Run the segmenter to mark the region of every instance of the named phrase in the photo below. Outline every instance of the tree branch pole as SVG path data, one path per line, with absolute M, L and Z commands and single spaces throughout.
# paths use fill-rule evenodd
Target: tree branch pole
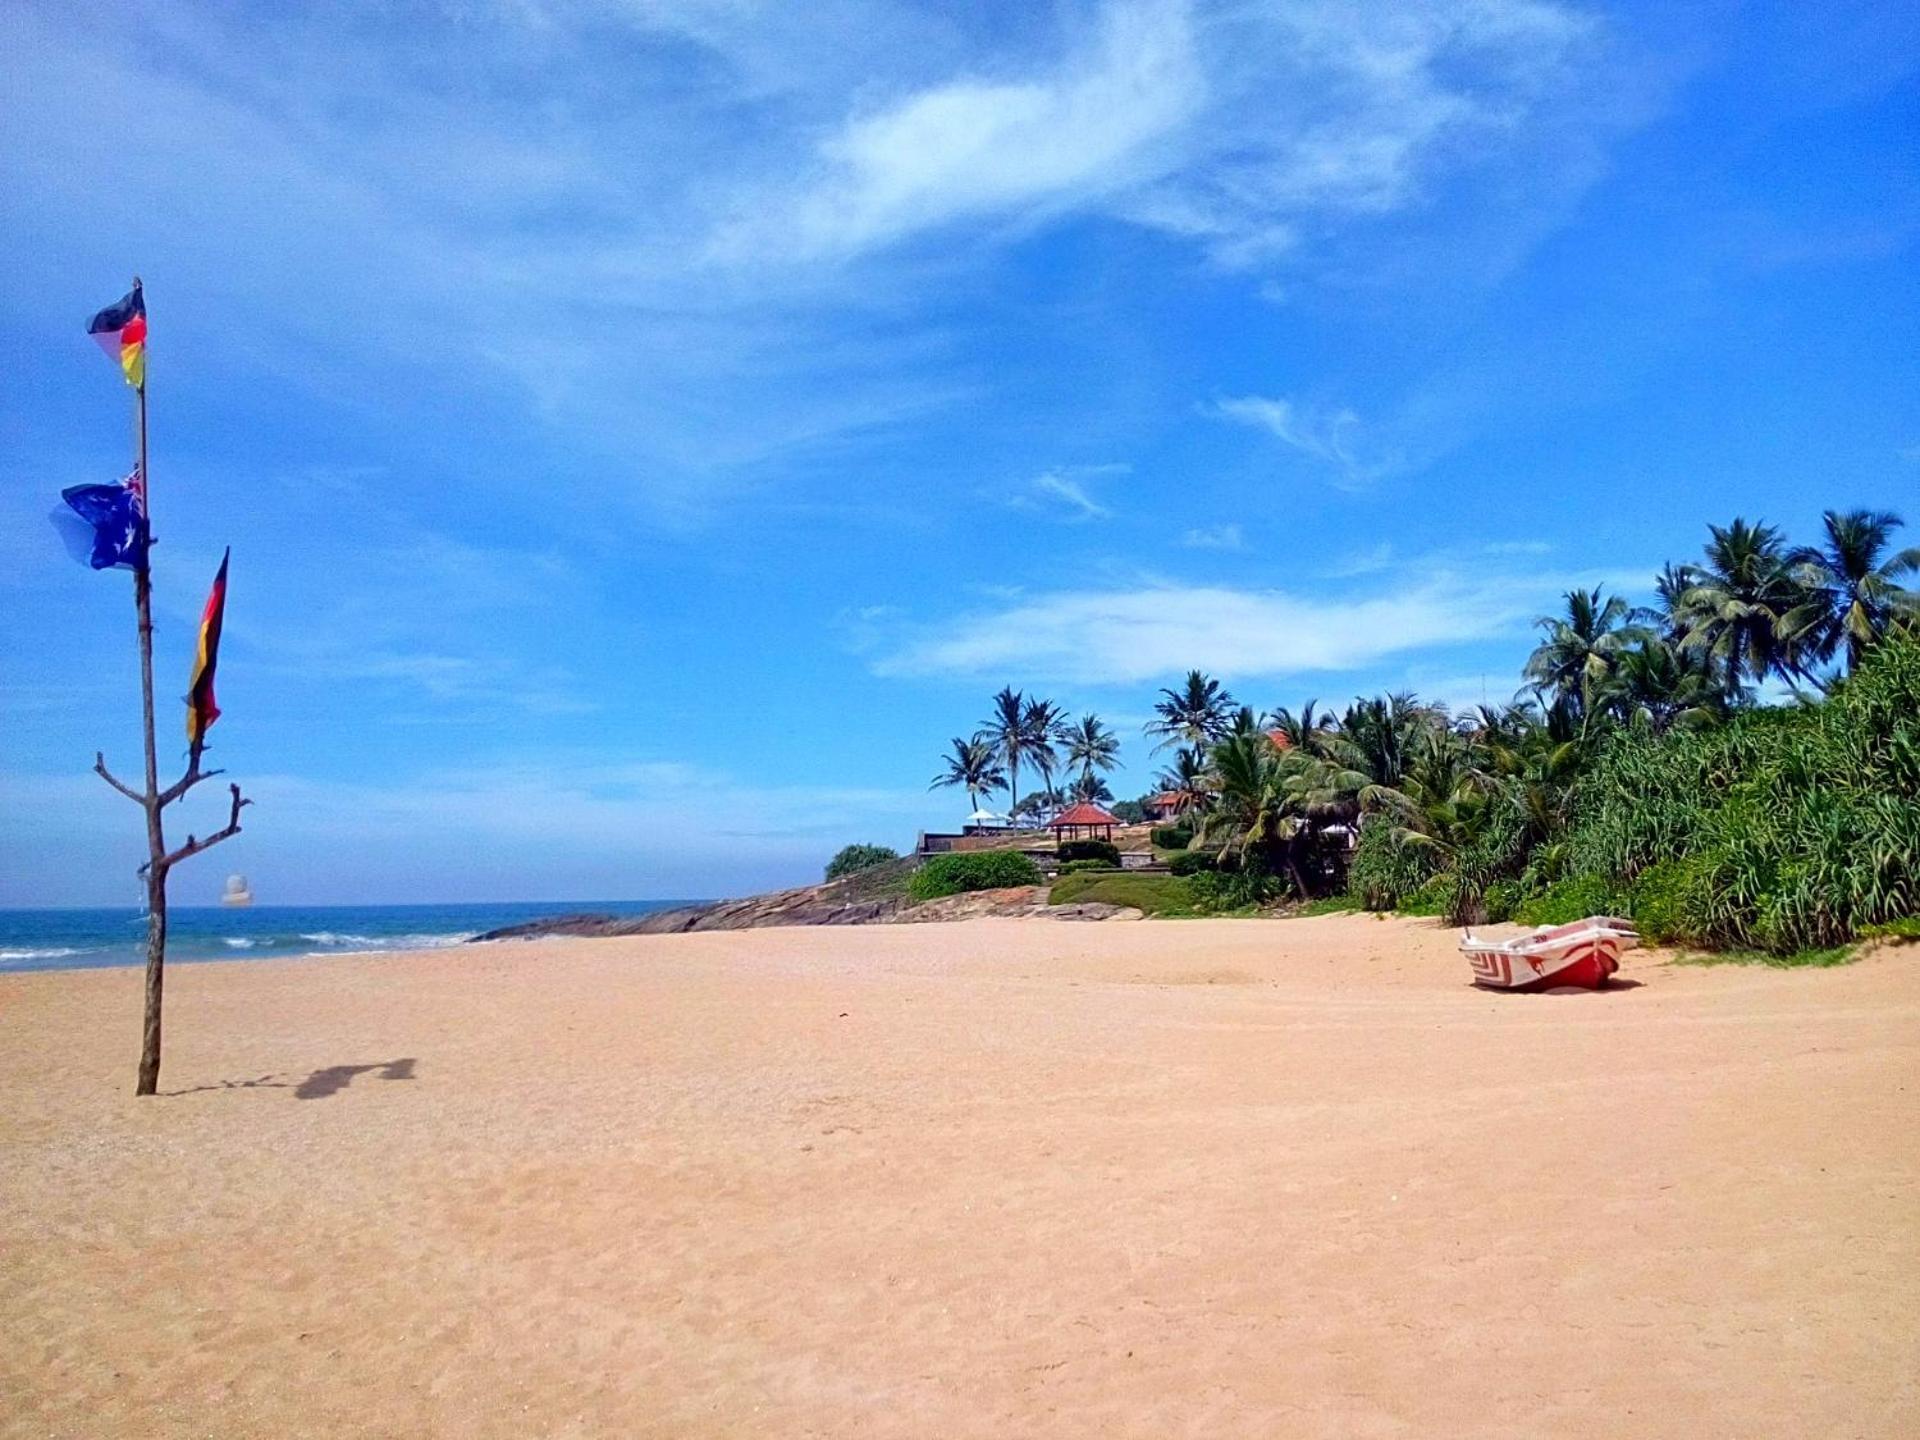
M 135 592 L 141 671 L 145 785 L 142 797 L 149 855 L 146 871 L 148 926 L 142 1046 L 135 1095 L 148 1097 L 156 1092 L 160 1065 L 165 946 L 167 937 L 166 853 L 158 779 L 153 692 L 150 541 L 147 563 L 135 571 Z M 153 494 L 149 469 L 146 374 L 143 368 L 137 393 L 139 470 L 150 538 L 153 520 Z
M 138 791 L 109 771 L 102 752 L 96 752 L 95 772 L 115 790 L 142 806 L 146 823 L 148 859 L 138 870 L 146 886 L 148 923 L 142 1046 L 135 1095 L 148 1096 L 157 1093 L 161 1056 L 164 965 L 168 926 L 167 881 L 171 867 L 240 833 L 240 810 L 251 802 L 243 797 L 238 785 L 230 785 L 231 809 L 226 827 L 201 839 L 189 834 L 185 843 L 173 852 L 167 851 L 163 823 L 163 809 L 186 795 L 197 784 L 223 772 L 201 769 L 203 734 L 192 743 L 186 772 L 164 791 L 159 787 L 154 708 L 151 555 L 135 573 L 134 591 L 140 652 L 145 787 Z M 138 469 L 147 519 L 149 552 L 152 544 L 152 490 L 148 462 L 147 387 L 144 367 L 136 391 Z

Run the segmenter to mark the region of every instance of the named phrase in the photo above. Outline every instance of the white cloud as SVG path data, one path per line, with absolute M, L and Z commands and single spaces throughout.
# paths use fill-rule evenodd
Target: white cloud
M 1442 572 L 1392 590 L 1352 597 L 1162 583 L 1102 591 L 1071 591 L 1031 596 L 1001 610 L 962 617 L 901 641 L 876 667 L 882 674 L 1014 675 L 1037 682 L 1134 683 L 1195 667 L 1233 677 L 1358 670 L 1392 655 L 1486 638 L 1522 628 L 1552 594 L 1557 581 L 1515 581 L 1496 575 L 1453 575 Z
M 919 90 L 891 104 L 853 115 L 820 145 L 815 170 L 798 193 L 723 229 L 717 245 L 722 256 L 761 258 L 770 246 L 782 256 L 854 254 L 960 219 L 1032 209 L 1047 211 L 1113 191 L 1170 162 L 1147 155 L 1156 143 L 1194 114 L 1205 84 L 1193 54 L 1187 4 L 1134 2 L 1109 5 L 1091 45 L 1049 72 L 1004 81 L 969 76 Z
M 1016 495 L 1010 503 L 1018 509 L 1045 509 L 1071 520 L 1081 521 L 1112 518 L 1112 507 L 1094 495 L 1090 482 L 1099 477 L 1128 474 L 1132 467 L 1122 464 L 1064 467 L 1045 471 L 1031 480 L 1027 493 Z
M 1224 523 L 1215 526 L 1190 528 L 1184 534 L 1182 543 L 1189 548 L 1236 551 L 1246 548 L 1242 526 L 1237 523 Z
M 1404 459 L 1398 450 L 1377 450 L 1368 446 L 1359 417 L 1349 408 L 1320 406 L 1280 397 L 1242 396 L 1217 400 L 1208 413 L 1265 431 L 1293 449 L 1334 470 L 1341 489 L 1360 489 L 1400 468 Z
M 1540 109 L 1574 87 L 1596 23 L 1577 9 L 1545 0 L 1448 0 L 1415 8 L 1309 0 L 1266 6 L 1162 0 L 1110 0 L 1090 38 L 1051 66 L 976 60 L 963 75 L 923 86 L 848 115 L 818 143 L 806 174 L 749 189 L 715 244 L 728 258 L 758 260 L 860 254 L 966 218 L 1021 225 L 1067 210 L 1092 208 L 1195 240 L 1225 266 L 1258 266 L 1286 254 L 1330 220 L 1384 214 L 1418 202 L 1437 175 L 1484 163 Z

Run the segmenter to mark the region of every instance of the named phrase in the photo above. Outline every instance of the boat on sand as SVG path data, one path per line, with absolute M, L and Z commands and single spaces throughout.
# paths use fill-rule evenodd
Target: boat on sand
M 1530 934 L 1507 940 L 1476 939 L 1468 928 L 1460 945 L 1473 971 L 1473 983 L 1493 990 L 1538 991 L 1562 988 L 1599 989 L 1618 970 L 1620 954 L 1639 945 L 1639 936 L 1630 921 L 1612 916 L 1593 916 L 1564 925 L 1538 928 Z

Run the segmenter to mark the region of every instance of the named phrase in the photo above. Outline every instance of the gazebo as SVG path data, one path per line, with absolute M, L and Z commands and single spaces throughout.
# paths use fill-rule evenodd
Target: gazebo
M 1059 813 L 1050 823 L 1049 827 L 1054 833 L 1056 841 L 1097 838 L 1111 841 L 1114 827 L 1120 823 L 1116 817 L 1098 805 L 1087 802 L 1079 802 Z

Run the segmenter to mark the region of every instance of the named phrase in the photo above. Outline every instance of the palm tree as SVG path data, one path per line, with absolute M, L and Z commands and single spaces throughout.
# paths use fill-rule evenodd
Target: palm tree
M 1211 758 L 1217 786 L 1215 806 L 1205 828 L 1227 834 L 1222 853 L 1260 856 L 1283 865 L 1302 899 L 1310 898 L 1311 889 L 1301 862 L 1312 850 L 1326 824 L 1353 825 L 1372 786 L 1368 776 L 1297 748 L 1283 751 L 1261 730 L 1242 728 L 1214 747 Z
M 1290 747 L 1312 753 L 1320 753 L 1329 735 L 1333 718 L 1331 713 L 1317 710 L 1317 699 L 1309 699 L 1297 714 L 1285 707 L 1277 707 L 1268 714 L 1266 722 L 1270 728 L 1284 735 Z
M 1161 689 L 1162 700 L 1154 705 L 1159 718 L 1146 725 L 1146 734 L 1161 737 L 1155 751 L 1175 746 L 1203 749 L 1228 734 L 1236 703 L 1219 683 L 1198 670 L 1191 670 L 1181 690 Z
M 1035 699 L 1025 703 L 1021 724 L 1026 732 L 1027 757 L 1041 775 L 1044 789 L 1049 792 L 1054 790 L 1053 775 L 1061 759 L 1056 746 L 1066 739 L 1065 715 L 1053 701 Z
M 1655 606 L 1642 608 L 1635 617 L 1641 624 L 1657 625 L 1662 636 L 1671 643 L 1678 643 L 1689 628 L 1685 615 L 1684 596 L 1697 585 L 1699 578 L 1697 568 L 1688 564 L 1667 562 L 1654 580 L 1658 602 Z
M 1177 813 L 1185 814 L 1206 807 L 1212 776 L 1206 753 L 1195 747 L 1185 747 L 1177 751 L 1172 765 L 1158 774 L 1153 781 L 1162 793 L 1176 797 L 1175 809 Z
M 1339 752 L 1348 767 L 1366 770 L 1377 785 L 1397 786 L 1403 777 L 1416 740 L 1424 731 L 1447 724 L 1443 709 L 1420 702 L 1411 692 L 1397 692 L 1384 697 L 1356 700 L 1345 712 L 1338 725 Z
M 1079 770 L 1081 788 L 1088 788 L 1095 778 L 1094 771 L 1111 771 L 1118 766 L 1119 740 L 1106 728 L 1096 714 L 1088 713 L 1077 724 L 1068 726 L 1065 735 L 1068 766 Z
M 1662 734 L 1673 728 L 1690 728 L 1713 723 L 1723 715 L 1727 704 L 1724 689 L 1703 655 L 1649 634 L 1637 644 L 1618 655 L 1609 674 L 1595 691 L 1594 704 L 1627 725 Z
M 1103 778 L 1089 773 L 1083 773 L 1074 783 L 1068 793 L 1068 798 L 1075 803 L 1085 802 L 1105 805 L 1113 800 L 1112 791 Z
M 1826 511 L 1823 518 L 1827 539 L 1823 548 L 1803 547 L 1790 556 L 1797 580 L 1810 592 L 1807 599 L 1785 618 L 1789 637 L 1802 643 L 1810 656 L 1824 663 L 1844 648 L 1848 672 L 1856 668 L 1863 653 L 1899 616 L 1916 614 L 1920 596 L 1900 585 L 1897 578 L 1920 570 L 1920 546 L 1887 556 L 1894 532 L 1903 524 L 1896 514 L 1859 509 L 1847 512 Z
M 1630 623 L 1633 613 L 1625 600 L 1617 596 L 1605 597 L 1601 587 L 1589 591 L 1576 589 L 1565 594 L 1565 616 L 1543 616 L 1537 623 L 1544 637 L 1526 662 L 1525 673 L 1535 692 L 1569 708 L 1583 719 L 1589 714 L 1591 690 L 1605 678 L 1619 653 L 1640 634 Z
M 1803 673 L 1801 649 L 1785 619 L 1808 600 L 1777 528 L 1736 518 L 1728 527 L 1710 526 L 1711 538 L 1705 552 L 1706 563 L 1692 574 L 1696 583 L 1680 597 L 1680 611 L 1688 626 L 1683 645 L 1719 664 L 1726 694 L 1733 698 L 1747 677 L 1757 682 L 1776 672 L 1784 678 Z
M 965 787 L 976 813 L 981 809 L 981 796 L 1007 788 L 1006 772 L 1001 768 L 992 746 L 980 738 L 953 737 L 951 743 L 952 751 L 945 759 L 946 769 L 931 782 L 928 788 Z
M 1021 692 L 1005 687 L 993 697 L 993 711 L 976 732 L 975 739 L 987 742 L 999 760 L 1005 762 L 1010 796 L 1010 808 L 1017 810 L 1020 763 L 1031 756 L 1026 704 Z

